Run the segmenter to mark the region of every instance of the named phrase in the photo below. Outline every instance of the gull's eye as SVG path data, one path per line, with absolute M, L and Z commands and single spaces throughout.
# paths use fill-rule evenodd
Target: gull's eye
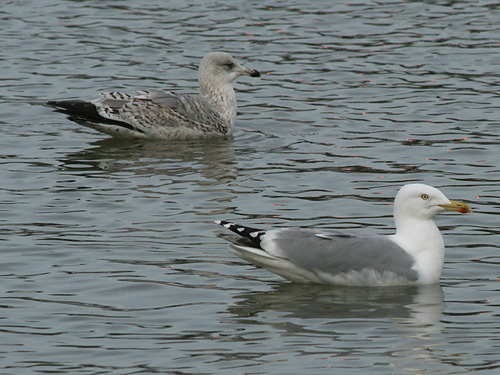
M 430 197 L 426 194 L 422 194 L 421 197 L 423 200 L 426 200 Z
M 235 67 L 235 64 L 231 62 L 227 62 L 229 63 L 222 64 L 225 65 L 228 69 L 232 69 L 231 70 Z

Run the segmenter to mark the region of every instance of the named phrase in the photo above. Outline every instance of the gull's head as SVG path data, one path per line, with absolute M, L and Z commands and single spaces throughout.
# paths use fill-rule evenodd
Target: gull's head
M 394 204 L 394 215 L 396 219 L 404 217 L 425 220 L 430 220 L 437 214 L 446 211 L 454 211 L 462 213 L 468 213 L 472 211 L 469 205 L 465 203 L 456 201 L 449 200 L 440 190 L 431 186 L 423 184 L 409 184 L 402 187 L 396 196 Z
M 223 52 L 211 52 L 202 61 L 199 68 L 199 80 L 201 85 L 204 81 L 209 81 L 223 83 L 232 83 L 237 77 L 242 76 L 260 77 L 260 73 L 254 69 L 248 69 L 239 64 L 231 55 Z

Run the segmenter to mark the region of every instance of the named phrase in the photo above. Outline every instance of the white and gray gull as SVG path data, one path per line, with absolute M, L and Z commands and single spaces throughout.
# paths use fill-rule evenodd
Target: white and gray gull
M 433 219 L 436 214 L 446 211 L 465 213 L 471 212 L 471 208 L 465 203 L 449 200 L 439 189 L 423 184 L 409 184 L 402 187 L 395 198 L 394 207 L 394 216 L 396 231 L 394 235 L 376 236 L 344 233 L 339 231 L 291 228 L 268 230 L 263 230 L 242 226 L 225 221 L 215 222 L 239 235 L 238 239 L 231 239 L 230 247 L 240 257 L 258 266 L 266 269 L 294 282 L 340 285 L 379 286 L 438 283 L 442 272 L 445 250 L 442 236 Z
M 221 52 L 212 52 L 203 59 L 199 67 L 198 78 L 200 89 L 200 95 L 185 95 L 156 89 L 139 91 L 131 94 L 116 92 L 102 93 L 100 98 L 91 101 L 73 100 L 51 101 L 46 103 L 51 106 L 56 107 L 58 111 L 68 114 L 70 119 L 80 122 L 97 130 L 115 136 L 159 139 L 197 137 L 211 135 L 231 135 L 233 131 L 237 109 L 236 98 L 233 86 L 233 81 L 240 76 L 260 77 L 260 73 L 254 69 L 248 69 L 239 64 L 231 55 Z

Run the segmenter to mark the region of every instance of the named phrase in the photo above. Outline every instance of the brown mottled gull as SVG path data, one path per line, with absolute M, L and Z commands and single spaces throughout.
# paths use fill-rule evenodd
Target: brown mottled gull
M 194 95 L 178 94 L 157 89 L 140 91 L 130 94 L 116 92 L 102 93 L 100 98 L 88 102 L 79 100 L 50 101 L 46 104 L 56 107 L 58 111 L 68 114 L 71 120 L 84 120 L 84 124 L 102 132 L 115 136 L 143 138 L 178 138 L 195 137 L 211 135 L 232 135 L 237 109 L 236 98 L 232 83 L 239 76 L 259 77 L 260 73 L 254 69 L 247 69 L 242 66 L 229 54 L 221 52 L 212 52 L 203 59 L 199 68 L 198 77 L 200 88 L 200 95 Z
M 242 258 L 294 282 L 326 284 L 381 286 L 411 284 L 433 284 L 439 281 L 444 261 L 444 243 L 440 232 L 433 219 L 436 214 L 446 211 L 454 211 L 462 213 L 472 212 L 468 204 L 449 200 L 439 189 L 423 184 L 410 184 L 402 187 L 395 198 L 394 213 L 396 234 L 388 236 L 371 236 L 345 233 L 336 231 L 290 228 L 271 230 L 267 231 L 243 226 L 224 221 L 215 222 L 241 236 L 231 242 L 230 247 Z

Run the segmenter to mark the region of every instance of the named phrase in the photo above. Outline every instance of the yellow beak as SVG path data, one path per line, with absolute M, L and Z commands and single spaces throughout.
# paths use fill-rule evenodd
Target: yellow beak
M 468 213 L 472 212 L 472 211 L 471 207 L 467 204 L 463 202 L 461 202 L 450 200 L 451 204 L 446 204 L 438 205 L 443 208 L 447 211 L 454 211 L 462 213 Z

